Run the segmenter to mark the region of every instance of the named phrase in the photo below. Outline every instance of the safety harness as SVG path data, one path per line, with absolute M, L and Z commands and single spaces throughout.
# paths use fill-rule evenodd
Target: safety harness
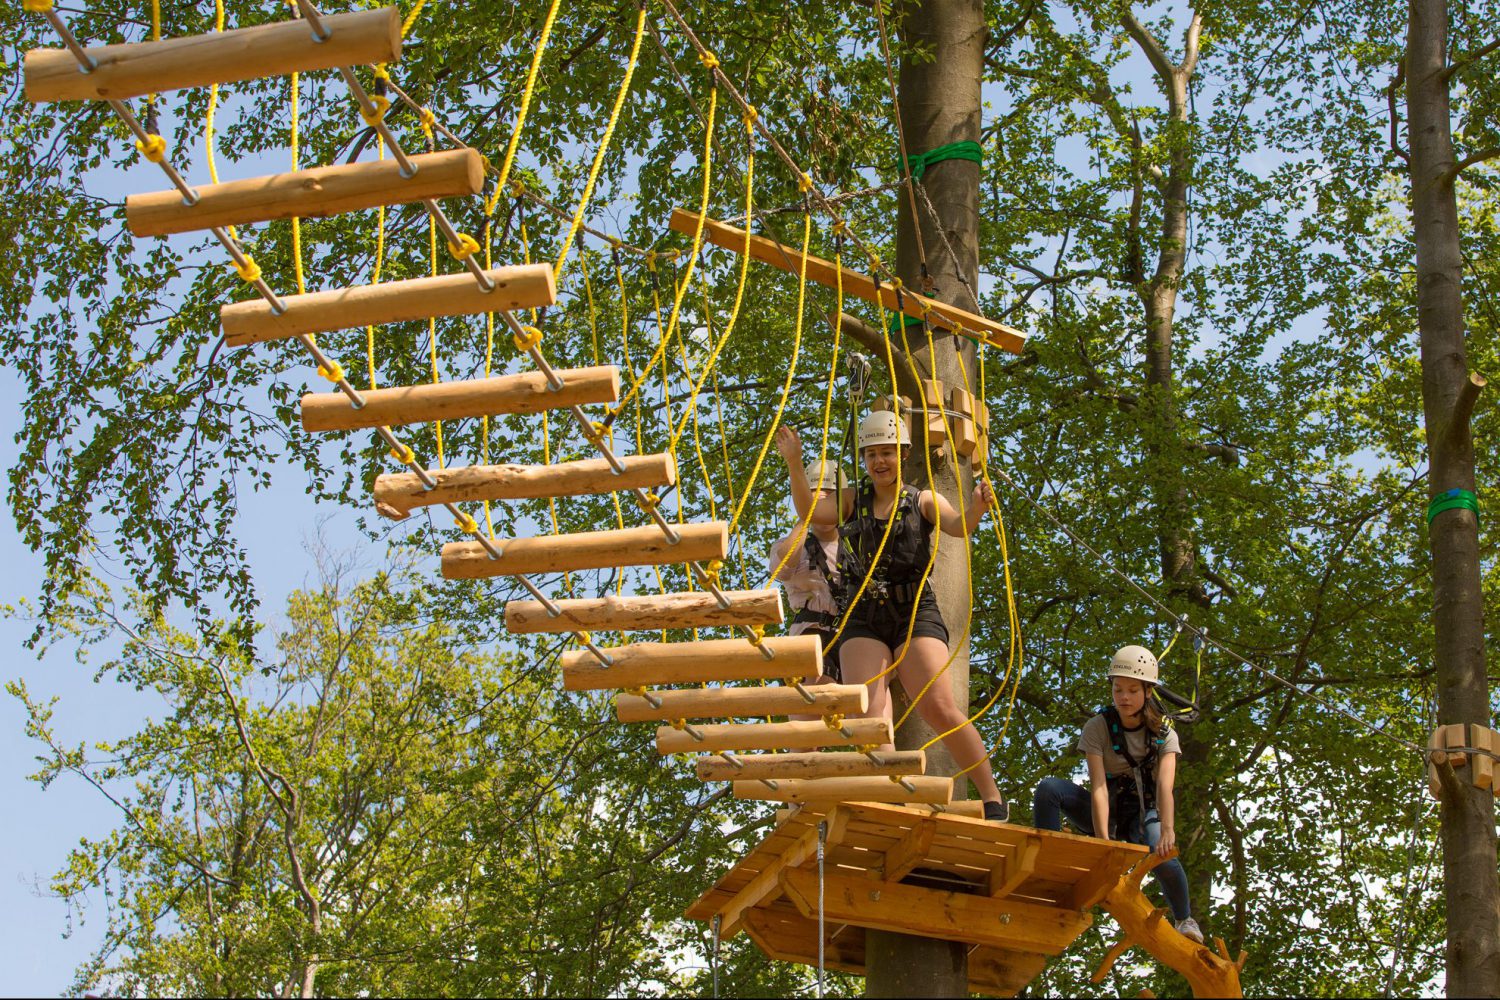
M 842 602 L 841 587 L 835 577 L 835 571 L 830 565 L 821 540 L 809 529 L 803 543 L 804 551 L 809 564 L 814 571 L 821 575 L 828 584 L 832 596 L 837 605 Z M 815 611 L 805 607 L 794 609 L 793 622 L 811 622 L 827 627 L 837 627 L 838 615 L 825 612 Z
M 1135 801 L 1139 808 L 1134 822 L 1143 828 L 1137 832 L 1143 833 L 1144 818 L 1149 811 L 1156 808 L 1155 789 L 1155 768 L 1161 747 L 1165 745 L 1169 728 L 1164 726 L 1161 732 L 1146 731 L 1146 754 L 1139 761 L 1131 754 L 1119 711 L 1112 705 L 1100 710 L 1107 726 L 1113 751 L 1125 761 L 1130 771 L 1106 778 L 1111 800 L 1111 816 L 1123 816 L 1126 810 L 1122 807 L 1128 800 L 1133 786 Z
M 840 527 L 841 543 L 839 551 L 841 581 L 861 581 L 868 573 L 871 578 L 866 594 L 880 601 L 908 604 L 918 599 L 922 573 L 927 562 L 933 525 L 921 513 L 919 501 L 921 490 L 909 484 L 903 485 L 890 514 L 895 521 L 879 564 L 871 575 L 869 568 L 885 531 L 885 522 L 874 514 L 874 486 L 867 480 L 862 480 L 854 516 Z

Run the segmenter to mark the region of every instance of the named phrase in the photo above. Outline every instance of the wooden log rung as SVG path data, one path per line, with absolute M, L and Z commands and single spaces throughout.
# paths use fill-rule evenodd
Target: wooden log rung
M 611 402 L 618 398 L 620 381 L 616 366 L 600 366 L 557 371 L 564 385 L 554 390 L 543 372 L 530 372 L 479 379 L 424 384 L 362 391 L 363 405 L 358 410 L 343 392 L 309 393 L 301 398 L 302 427 L 309 431 L 335 431 L 513 413 L 533 413 L 576 405 Z
M 695 735 L 669 726 L 658 728 L 656 739 L 657 752 L 664 755 L 673 753 L 766 750 L 807 750 L 825 747 L 889 743 L 893 738 L 890 720 L 882 718 L 846 719 L 841 729 L 830 728 L 822 720 L 767 723 L 699 725 Z
M 703 781 L 817 779 L 824 778 L 898 775 L 903 776 L 922 775 L 925 770 L 925 752 L 917 751 L 876 751 L 877 762 L 864 754 L 852 751 L 760 754 L 736 757 L 733 762 L 721 756 L 703 756 L 695 762 L 696 776 Z
M 555 303 L 556 289 L 551 265 L 542 264 L 495 267 L 484 272 L 494 287 L 486 292 L 469 272 L 351 287 L 280 297 L 285 309 L 277 314 L 266 300 L 259 298 L 221 306 L 220 319 L 228 346 L 243 346 L 308 334 L 434 318 L 543 307 Z
M 74 56 L 66 48 L 37 48 L 26 52 L 24 61 L 25 95 L 32 102 L 83 99 L 127 99 L 153 93 L 362 64 L 396 62 L 401 57 L 401 15 L 396 5 L 373 10 L 321 16 L 328 37 L 319 42 L 305 20 L 291 20 L 181 38 L 88 47 L 83 50 L 95 66 L 90 73 L 82 73 Z
M 824 716 L 829 714 L 860 715 L 868 708 L 868 689 L 866 685 L 806 684 L 805 689 L 814 700 L 809 704 L 795 687 L 773 686 L 758 686 L 652 691 L 651 696 L 661 704 L 655 707 L 646 697 L 622 693 L 615 698 L 616 714 L 621 722 L 669 721 L 676 719 L 749 718 L 803 714 Z
M 126 225 L 135 236 L 158 236 L 281 219 L 322 217 L 381 206 L 479 194 L 483 181 L 483 159 L 474 149 L 456 149 L 409 157 L 417 172 L 405 177 L 396 159 L 374 160 L 315 168 L 195 187 L 198 199 L 189 206 L 175 189 L 126 197 Z
M 665 453 L 617 458 L 624 471 L 617 473 L 605 458 L 589 459 L 545 465 L 498 464 L 428 470 L 429 477 L 437 483 L 429 490 L 416 473 L 381 474 L 372 488 L 378 512 L 394 520 L 404 520 L 415 507 L 490 500 L 533 499 L 607 493 L 614 490 L 665 487 L 675 483 L 676 469 L 674 458 Z M 565 625 L 551 631 L 570 631 L 572 627 Z M 537 602 L 518 602 L 542 606 Z
M 612 664 L 601 665 L 591 652 L 576 650 L 562 653 L 561 662 L 564 688 L 571 691 L 621 689 L 669 685 L 795 677 L 811 681 L 822 673 L 821 639 L 815 635 L 764 638 L 762 644 L 773 656 L 768 659 L 744 638 L 675 643 L 640 643 L 603 649 Z
M 602 598 L 558 600 L 551 602 L 561 613 L 553 618 L 539 601 L 510 601 L 505 608 L 506 628 L 516 634 L 559 633 L 581 629 L 611 631 L 650 630 L 764 625 L 782 623 L 784 613 L 779 589 L 749 591 L 723 591 L 731 606 L 723 608 L 711 593 L 693 592 L 658 595 L 610 595 Z
M 953 782 L 951 778 L 935 776 L 919 776 L 904 779 L 917 790 L 912 793 L 902 784 L 885 777 L 859 777 L 777 781 L 774 790 L 759 780 L 735 781 L 732 786 L 735 798 L 796 803 L 816 803 L 825 806 L 841 802 L 866 802 L 947 805 L 952 799 Z
M 679 540 L 674 544 L 655 526 L 503 540 L 498 543 L 502 553 L 500 559 L 494 559 L 480 542 L 453 542 L 442 546 L 441 573 L 446 579 L 478 579 L 499 576 L 612 568 L 627 565 L 658 565 L 725 558 L 728 547 L 728 524 L 721 521 L 673 526 Z M 607 684 L 603 687 L 617 687 L 626 685 Z

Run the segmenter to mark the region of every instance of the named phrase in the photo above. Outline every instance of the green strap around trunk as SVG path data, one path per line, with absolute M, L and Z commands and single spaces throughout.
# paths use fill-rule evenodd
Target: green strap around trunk
M 1462 509 L 1473 511 L 1477 520 L 1479 510 L 1476 493 L 1462 489 L 1452 489 L 1439 494 L 1430 501 L 1427 512 L 1427 518 L 1429 525 L 1437 515 L 1449 510 Z
M 905 328 L 915 325 L 919 325 L 924 321 L 920 318 L 892 311 L 887 320 L 887 332 L 893 335 L 898 334 Z
M 972 141 L 961 141 L 943 145 L 924 153 L 908 154 L 909 171 L 915 180 L 922 180 L 928 167 L 945 160 L 958 159 L 967 160 L 977 164 L 982 162 L 983 150 L 979 143 Z

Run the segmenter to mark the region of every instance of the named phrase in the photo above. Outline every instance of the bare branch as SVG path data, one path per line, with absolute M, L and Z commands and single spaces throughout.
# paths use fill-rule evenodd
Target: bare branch
M 1398 135 L 1398 118 L 1396 94 L 1398 90 L 1405 82 L 1405 62 L 1404 58 L 1398 62 L 1396 75 L 1387 86 L 1386 91 L 1390 129 L 1390 143 L 1393 152 L 1409 165 L 1410 159 L 1409 153 L 1400 147 Z
M 917 386 L 918 380 L 931 377 L 918 360 L 888 342 L 879 330 L 847 312 L 839 316 L 839 328 L 841 333 L 853 338 L 870 351 L 879 362 L 887 361 L 887 349 L 894 364 L 898 393 L 916 398 L 919 394 Z M 832 326 L 834 319 L 831 313 L 825 317 Z
M 1491 147 L 1472 154 L 1461 161 L 1454 167 L 1446 179 L 1453 180 L 1467 168 L 1500 157 L 1500 147 Z
M 1500 38 L 1496 39 L 1455 62 L 1440 73 L 1441 77 L 1446 80 L 1451 79 L 1476 62 L 1495 51 L 1500 50 Z
M 1121 20 L 1122 25 L 1143 51 L 1169 95 L 1172 91 L 1177 69 L 1171 62 L 1160 44 L 1128 9 L 1123 14 Z M 1196 14 L 1193 22 L 1197 22 Z
M 1478 372 L 1471 372 L 1468 378 L 1463 384 L 1455 404 L 1452 416 L 1448 423 L 1448 433 L 1450 441 L 1457 443 L 1464 441 L 1469 433 L 1469 425 L 1481 391 L 1487 384 L 1487 378 Z
M 1202 25 L 1202 15 L 1195 11 L 1185 34 L 1185 46 L 1183 62 L 1178 66 L 1178 72 L 1186 77 L 1191 77 L 1195 69 L 1200 50 L 1200 41 Z

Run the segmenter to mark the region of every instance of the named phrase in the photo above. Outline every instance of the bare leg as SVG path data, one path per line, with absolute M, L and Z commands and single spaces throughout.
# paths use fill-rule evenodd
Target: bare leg
M 892 719 L 892 710 L 889 687 L 889 674 L 872 681 L 890 666 L 893 660 L 891 650 L 878 640 L 864 637 L 846 639 L 841 652 L 841 667 L 845 684 L 866 684 L 869 692 L 868 709 L 859 717 Z M 895 749 L 893 744 L 887 743 L 878 748 L 887 751 Z
M 975 785 L 983 801 L 998 802 L 1003 800 L 993 776 L 985 746 L 976 729 L 956 704 L 949 674 L 938 675 L 948 661 L 949 652 L 945 643 L 935 637 L 925 636 L 912 639 L 905 657 L 896 671 L 909 698 L 917 698 L 916 711 L 937 734 L 944 734 L 943 743 L 961 769 L 977 763 L 966 775 Z

